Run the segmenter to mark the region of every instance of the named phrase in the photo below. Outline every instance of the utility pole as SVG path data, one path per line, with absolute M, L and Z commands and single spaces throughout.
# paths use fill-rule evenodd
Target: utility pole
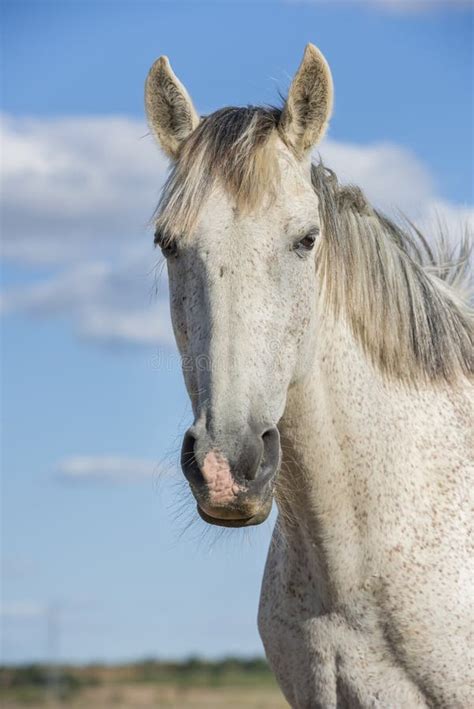
M 47 692 L 50 706 L 56 707 L 60 706 L 61 698 L 61 670 L 59 662 L 60 642 L 60 608 L 58 603 L 54 602 L 45 608 L 47 639 L 47 657 L 48 669 Z

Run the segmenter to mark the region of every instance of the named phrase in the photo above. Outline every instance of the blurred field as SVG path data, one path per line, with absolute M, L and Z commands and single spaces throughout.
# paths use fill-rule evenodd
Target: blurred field
M 13 668 L 7 667 L 0 668 L 0 704 L 3 709 L 23 707 L 87 709 L 139 709 L 143 707 L 156 707 L 166 709 L 257 709 L 287 709 L 288 705 L 283 698 L 265 662 L 260 659 L 245 660 L 229 659 L 218 662 L 205 662 L 195 658 L 182 663 L 165 663 L 150 661 L 118 666 L 91 665 L 83 667 L 69 666 L 49 668 L 43 665 L 33 665 Z

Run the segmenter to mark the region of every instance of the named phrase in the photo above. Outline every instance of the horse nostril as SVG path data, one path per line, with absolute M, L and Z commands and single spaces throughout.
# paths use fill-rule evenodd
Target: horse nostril
M 195 435 L 192 431 L 188 430 L 184 436 L 181 452 L 181 466 L 184 474 L 188 481 L 196 485 L 202 483 L 204 480 L 195 456 L 195 444 L 197 439 Z
M 280 441 L 278 429 L 273 426 L 262 433 L 252 430 L 243 442 L 239 458 L 235 462 L 233 468 L 242 480 L 264 482 L 265 478 L 269 477 L 275 473 L 279 463 L 280 453 Z
M 182 447 L 181 456 L 188 462 L 189 458 L 194 457 L 194 447 L 196 440 L 196 436 L 192 432 L 188 430 L 184 436 Z
M 280 437 L 279 432 L 276 426 L 274 426 L 262 434 L 263 448 L 263 457 L 261 467 L 261 475 L 263 476 L 273 474 L 279 466 L 280 458 Z

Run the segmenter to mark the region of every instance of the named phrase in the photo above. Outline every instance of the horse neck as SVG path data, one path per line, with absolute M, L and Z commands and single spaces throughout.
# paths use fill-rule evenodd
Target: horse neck
M 380 379 L 357 345 L 348 327 L 342 322 L 324 322 L 318 327 L 318 343 L 306 375 L 290 387 L 284 415 L 280 425 L 283 453 L 281 506 L 297 511 L 300 519 L 302 511 L 311 516 L 317 515 L 322 508 L 324 498 L 337 500 L 338 506 L 345 500 L 352 502 L 358 480 L 354 474 L 347 480 L 346 469 L 353 466 L 354 458 L 363 457 L 367 467 L 373 467 L 372 457 L 384 428 L 382 409 L 387 405 Z M 365 475 L 361 465 L 360 478 Z
M 446 436 L 441 433 L 452 402 L 450 393 L 443 394 L 428 387 L 421 391 L 414 391 L 395 384 L 387 384 L 365 357 L 343 322 L 324 327 L 318 333 L 319 344 L 315 352 L 313 365 L 305 378 L 290 388 L 285 413 L 280 425 L 283 461 L 276 492 L 280 529 L 299 555 L 303 546 L 307 549 L 309 563 L 315 560 L 323 576 L 334 579 L 357 577 L 368 553 L 376 554 L 386 538 L 397 544 L 400 533 L 399 519 L 417 513 L 415 500 L 423 498 L 428 476 L 438 475 L 430 461 L 439 459 L 443 476 L 446 456 Z

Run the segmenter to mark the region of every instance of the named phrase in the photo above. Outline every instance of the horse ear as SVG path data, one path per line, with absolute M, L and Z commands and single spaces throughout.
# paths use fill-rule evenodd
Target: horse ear
M 299 159 L 303 158 L 308 151 L 321 140 L 325 132 L 332 112 L 333 100 L 333 85 L 331 73 L 328 65 L 321 52 L 310 42 L 306 47 L 303 59 L 290 87 L 289 94 L 280 119 L 279 128 L 282 137 Z
M 145 107 L 149 125 L 159 143 L 168 156 L 175 160 L 178 155 L 181 143 L 199 124 L 200 119 L 185 88 L 175 75 L 166 56 L 161 56 L 152 66 L 147 77 L 145 87 Z

